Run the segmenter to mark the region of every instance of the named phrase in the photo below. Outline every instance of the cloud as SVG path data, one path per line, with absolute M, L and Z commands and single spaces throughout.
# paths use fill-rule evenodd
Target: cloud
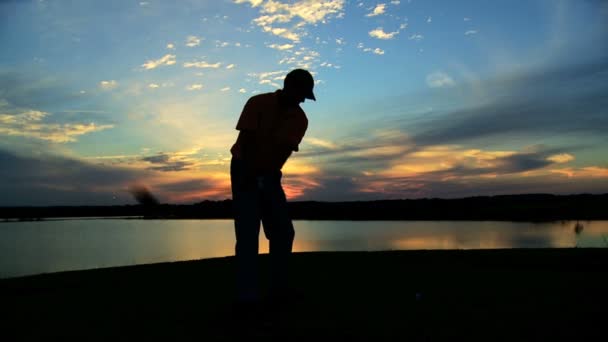
M 288 50 L 293 48 L 295 46 L 292 44 L 281 44 L 283 45 L 276 44 L 272 44 L 267 46 L 273 49 L 280 50 Z
M 234 64 L 230 64 L 226 66 L 226 69 L 232 69 L 236 67 L 236 65 Z
M 44 119 L 50 116 L 50 113 L 33 110 L 29 110 L 15 114 L 0 114 L 0 134 L 11 136 L 18 136 L 43 140 L 59 143 L 75 142 L 78 136 L 85 135 L 89 133 L 100 131 L 112 128 L 115 126 L 110 124 L 100 125 L 92 122 L 88 123 L 62 123 L 64 124 L 44 122 Z
M 100 81 L 99 86 L 101 89 L 106 90 L 110 90 L 115 88 L 118 86 L 118 82 L 114 80 L 102 80 L 104 81 Z
M 366 15 L 367 17 L 371 17 L 380 15 L 385 13 L 386 8 L 386 4 L 382 4 L 377 4 L 375 8 L 371 12 Z
M 272 34 L 295 42 L 299 42 L 300 38 L 300 34 L 296 33 L 289 29 L 283 28 L 279 28 L 267 26 L 263 26 L 263 31 L 266 32 L 272 33 Z
M 240 88 L 239 91 L 239 93 L 246 93 L 246 89 L 244 88 Z
M 478 31 L 476 30 L 468 30 L 463 34 L 468 35 L 472 35 L 477 34 Z
M 456 145 L 416 146 L 399 136 L 387 131 L 368 140 L 362 140 L 354 145 L 347 140 L 340 145 L 313 140 L 304 144 L 302 151 L 312 149 L 309 154 L 297 156 L 305 163 L 313 162 L 321 167 L 308 177 L 290 177 L 287 171 L 287 182 L 296 182 L 298 200 L 361 200 L 415 197 L 461 197 L 465 196 L 538 192 L 564 193 L 581 191 L 604 192 L 608 189 L 608 170 L 596 167 L 556 169 L 561 160 L 551 160 L 555 150 L 539 147 L 525 148 L 521 151 L 509 151 L 473 149 Z M 568 177 L 578 176 L 577 181 L 573 181 L 566 187 L 562 187 L 566 173 Z M 599 188 L 593 188 L 593 182 L 599 185 L 598 179 L 604 180 Z
M 303 0 L 292 3 L 284 3 L 272 0 L 263 2 L 258 2 L 248 1 L 253 6 L 259 8 L 260 16 L 254 19 L 253 23 L 260 27 L 264 33 L 265 32 L 296 42 L 298 42 L 302 36 L 307 34 L 305 27 L 309 25 L 324 23 L 333 18 L 339 18 L 343 16 L 345 0 Z M 244 3 L 247 1 L 239 0 L 235 3 Z M 295 25 L 291 23 L 296 20 L 298 21 Z
M 251 5 L 251 7 L 256 7 L 260 5 L 265 0 L 234 0 L 234 3 L 239 4 L 245 3 L 249 2 Z
M 437 71 L 427 75 L 426 80 L 427 85 L 432 88 L 450 87 L 455 85 L 454 81 L 450 76 L 445 73 L 440 71 Z
M 202 61 L 198 61 L 200 62 L 186 62 L 182 65 L 186 68 L 192 68 L 190 67 L 199 68 L 211 68 L 216 69 L 218 68 L 223 64 L 219 62 L 215 63 L 210 63 Z
M 172 43 L 168 43 L 166 46 L 167 49 L 173 50 L 175 49 L 175 45 Z
M 319 62 L 320 53 L 316 51 L 310 49 L 306 47 L 300 47 L 297 51 L 293 51 L 290 56 L 285 57 L 279 61 L 279 64 L 285 64 L 292 65 L 298 68 L 307 69 L 311 69 L 313 63 Z
M 172 182 L 161 184 L 156 185 L 155 188 L 163 192 L 174 193 L 191 193 L 196 190 L 203 189 L 213 188 L 217 186 L 212 180 L 208 179 L 196 178 L 198 179 L 191 179 L 180 181 Z
M 321 147 L 325 149 L 334 150 L 338 148 L 338 145 L 328 140 L 312 137 L 307 137 L 304 141 L 305 144 Z
M 184 44 L 188 47 L 195 47 L 200 45 L 201 39 L 201 38 L 192 35 L 187 37 L 186 44 Z
M 189 85 L 186 89 L 190 91 L 197 90 L 199 90 L 203 89 L 203 85 L 201 84 L 191 84 L 193 85 Z
M 172 65 L 176 63 L 176 55 L 168 54 L 166 54 L 166 55 L 156 60 L 149 60 L 143 64 L 141 65 L 144 69 L 149 70 L 154 69 L 160 66 L 165 65 Z
M 575 159 L 576 158 L 572 155 L 567 153 L 564 153 L 560 154 L 552 155 L 546 158 L 548 160 L 555 163 L 566 163 L 571 161 Z
M 276 82 L 282 82 L 286 75 L 288 71 L 286 70 L 280 70 L 276 71 L 256 73 L 251 73 L 247 76 L 258 79 L 258 84 L 268 84 L 278 88 L 281 86 Z
M 136 170 L 97 165 L 76 159 L 50 154 L 35 157 L 16 154 L 4 150 L 0 150 L 0 206 L 80 205 L 100 205 L 133 203 L 131 196 L 126 192 L 127 184 L 141 178 L 144 173 Z
M 225 88 L 221 88 L 220 91 L 225 92 L 230 90 L 232 88 L 230 87 L 223 87 Z
M 365 48 L 362 46 L 358 48 L 360 48 L 365 52 L 373 53 L 378 55 L 382 55 L 386 52 L 385 51 L 379 48 L 374 48 L 376 49 L 368 48 L 370 47 Z
M 159 85 L 154 83 L 150 83 L 148 86 L 149 88 L 154 89 L 158 88 L 161 86 Z
M 604 113 L 608 105 L 608 100 L 603 89 L 608 81 L 608 59 L 595 62 L 556 68 L 539 68 L 505 75 L 483 81 L 477 88 L 483 89 L 481 96 L 483 101 L 474 101 L 468 107 L 434 113 L 433 116 L 414 125 L 404 122 L 404 129 L 417 132 L 413 138 L 420 144 L 441 144 L 492 139 L 495 144 L 496 139 L 506 139 L 515 134 L 519 137 L 532 136 L 536 139 L 548 135 L 553 136 L 561 134 L 572 136 L 582 135 L 588 141 L 594 137 L 603 136 L 608 129 L 608 116 Z M 438 96 L 445 97 L 452 93 L 472 94 L 468 84 L 453 87 Z
M 216 47 L 221 48 L 227 47 L 230 46 L 230 43 L 226 41 L 222 42 L 223 41 L 216 40 Z
M 181 158 L 178 156 L 173 156 L 167 153 L 159 153 L 159 154 L 151 156 L 141 158 L 141 161 L 143 161 L 153 165 L 146 168 L 149 170 L 167 172 L 174 172 L 188 170 L 195 164 L 187 159 Z
M 424 37 L 423 35 L 419 34 L 413 34 L 407 39 L 412 40 L 419 41 L 423 39 Z
M 369 36 L 379 39 L 383 40 L 387 40 L 392 39 L 397 35 L 399 34 L 399 31 L 389 32 L 384 32 L 382 27 L 379 27 L 375 29 L 368 32 Z

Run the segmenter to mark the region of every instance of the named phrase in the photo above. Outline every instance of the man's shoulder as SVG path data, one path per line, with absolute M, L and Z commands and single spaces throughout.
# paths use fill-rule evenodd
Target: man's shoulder
M 252 104 L 259 103 L 266 103 L 271 100 L 275 99 L 276 94 L 273 92 L 267 92 L 269 93 L 264 93 L 255 95 L 249 98 L 248 102 Z

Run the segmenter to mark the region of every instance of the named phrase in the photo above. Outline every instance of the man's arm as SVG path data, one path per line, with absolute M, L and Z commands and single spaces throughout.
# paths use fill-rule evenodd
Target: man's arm
M 246 169 L 247 177 L 255 177 L 255 163 L 258 140 L 258 136 L 257 132 L 259 128 L 259 122 L 260 118 L 255 99 L 251 97 L 246 103 L 243 109 L 236 127 L 239 132 L 236 143 L 239 147 L 239 154 L 238 158 L 244 160 L 247 167 Z

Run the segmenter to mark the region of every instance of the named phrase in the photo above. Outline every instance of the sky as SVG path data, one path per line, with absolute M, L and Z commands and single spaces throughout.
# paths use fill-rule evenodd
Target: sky
M 106 205 L 135 203 L 128 190 L 132 185 L 144 185 L 164 203 L 189 203 L 230 198 L 230 148 L 237 136 L 235 125 L 245 102 L 253 95 L 278 90 L 287 71 L 302 67 L 314 73 L 316 100 L 301 104 L 309 119 L 309 128 L 298 152 L 294 153 L 283 169 L 283 185 L 289 200 L 335 201 L 438 197 L 442 198 L 527 193 L 608 193 L 608 0 L 389 1 L 304 0 L 296 1 L 260 0 L 107 1 L 11 0 L 0 3 L 0 206 L 41 205 Z

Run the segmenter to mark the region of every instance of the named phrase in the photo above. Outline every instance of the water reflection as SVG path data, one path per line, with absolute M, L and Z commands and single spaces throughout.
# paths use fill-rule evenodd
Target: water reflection
M 6 277 L 69 270 L 217 257 L 232 255 L 234 250 L 233 222 L 229 220 L 149 220 L 106 219 L 102 220 L 80 220 L 0 223 L 0 277 Z M 536 223 L 480 221 L 390 221 L 386 222 L 312 221 L 295 221 L 296 231 L 295 251 L 334 251 L 418 249 L 464 249 L 562 247 L 608 247 L 608 221 L 565 221 L 549 223 Z M 260 252 L 268 253 L 268 241 L 260 233 Z

